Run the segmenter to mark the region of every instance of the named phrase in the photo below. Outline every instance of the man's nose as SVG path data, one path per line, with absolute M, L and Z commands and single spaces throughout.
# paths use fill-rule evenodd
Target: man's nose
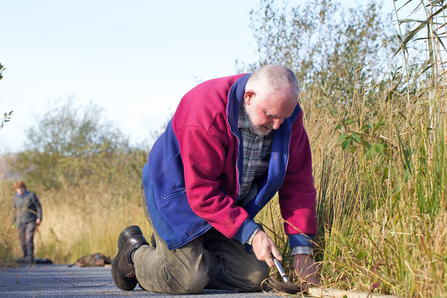
M 271 123 L 272 128 L 276 130 L 279 128 L 282 123 L 283 123 L 284 119 L 273 119 Z

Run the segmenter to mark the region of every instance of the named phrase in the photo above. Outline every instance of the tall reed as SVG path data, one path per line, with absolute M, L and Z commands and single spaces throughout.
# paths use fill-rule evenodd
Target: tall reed
M 349 50 L 338 63 L 329 63 L 323 72 L 332 74 L 325 81 L 305 82 L 300 102 L 305 114 L 305 124 L 310 140 L 313 153 L 314 179 L 318 193 L 317 197 L 319 230 L 316 241 L 316 258 L 320 262 L 322 282 L 325 286 L 354 290 L 377 292 L 408 297 L 445 297 L 447 292 L 447 254 L 445 250 L 447 239 L 446 219 L 447 215 L 446 118 L 445 35 L 445 1 L 407 1 L 403 6 L 414 6 L 410 11 L 423 11 L 426 17 L 419 20 L 415 17 L 402 18 L 400 7 L 396 6 L 394 43 L 399 47 L 395 54 L 398 59 L 390 69 L 380 69 L 380 76 L 372 76 L 365 80 L 360 75 L 370 67 L 361 63 L 353 71 L 349 59 Z M 258 217 L 272 228 L 272 236 L 283 249 L 287 250 L 284 234 L 275 228 L 282 225 L 276 205 L 272 205 Z M 260 63 L 281 63 L 284 59 L 274 51 L 267 57 L 260 57 Z M 279 35 L 274 35 L 285 43 L 284 49 L 292 48 L 297 44 Z M 275 47 L 280 43 L 261 44 L 260 49 Z M 259 36 L 262 30 L 258 28 L 254 35 Z M 268 4 L 265 11 L 270 11 L 272 6 Z M 296 67 L 295 73 L 300 74 L 300 67 Z M 263 21 L 275 16 L 266 16 Z M 420 41 L 425 41 L 425 50 Z M 269 213 L 276 218 L 268 218 Z
M 58 263 L 74 263 L 80 256 L 100 252 L 112 257 L 116 254 L 118 235 L 125 227 L 136 224 L 141 227 L 146 236 L 150 236 L 150 229 L 143 212 L 139 191 L 139 184 L 136 180 L 133 185 L 129 185 L 129 190 L 122 190 L 131 193 L 128 197 L 113 190 L 111 185 L 83 186 L 73 187 L 69 185 L 58 191 L 48 191 L 41 194 L 41 199 L 44 210 L 44 220 L 36 236 L 36 256 L 42 258 L 47 257 Z
M 372 85 L 367 88 L 350 90 L 351 96 L 344 99 L 346 104 L 335 106 L 316 105 L 322 95 L 318 88 L 303 93 L 300 100 L 305 116 L 305 122 L 313 153 L 314 180 L 318 193 L 318 211 L 319 232 L 316 242 L 316 258 L 320 261 L 322 282 L 326 286 L 350 290 L 373 291 L 407 297 L 440 297 L 447 293 L 446 269 L 447 265 L 447 208 L 446 95 L 446 88 L 435 88 L 435 101 L 430 96 L 431 85 L 420 85 L 410 96 L 409 102 L 403 85 L 393 91 L 399 79 L 389 81 L 387 85 Z M 276 203 L 258 217 L 271 229 L 279 247 L 287 252 L 286 239 L 280 229 L 282 224 Z M 439 86 L 445 86 L 445 80 L 439 80 Z
M 15 243 L 18 237 L 12 222 L 11 223 L 13 195 L 9 187 L 10 185 L 3 180 L 4 173 L 0 173 L 0 268 L 6 267 L 10 266 L 13 262 L 13 252 L 16 246 Z

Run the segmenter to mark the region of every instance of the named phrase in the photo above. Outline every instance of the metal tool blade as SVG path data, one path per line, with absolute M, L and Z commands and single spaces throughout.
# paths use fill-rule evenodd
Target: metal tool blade
M 277 269 L 279 272 L 283 280 L 283 281 L 287 283 L 289 281 L 288 277 L 282 267 L 280 262 L 275 258 L 273 258 L 273 260 Z

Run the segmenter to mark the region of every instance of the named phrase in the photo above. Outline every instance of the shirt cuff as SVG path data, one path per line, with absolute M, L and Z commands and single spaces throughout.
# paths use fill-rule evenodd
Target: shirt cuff
M 243 244 L 246 244 L 248 240 L 253 233 L 253 231 L 257 229 L 260 226 L 254 222 L 254 221 L 250 219 L 246 219 L 236 234 L 233 238 Z
M 259 225 L 252 233 L 248 239 L 247 238 L 246 244 L 251 245 L 254 237 L 256 233 L 260 230 L 260 229 Z
M 311 246 L 295 246 L 293 247 L 292 248 L 292 255 L 303 254 L 308 255 L 312 255 L 313 253 L 313 247 Z

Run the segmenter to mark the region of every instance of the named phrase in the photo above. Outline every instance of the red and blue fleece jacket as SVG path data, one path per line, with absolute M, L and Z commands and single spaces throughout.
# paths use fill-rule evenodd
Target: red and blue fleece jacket
M 148 160 L 143 170 L 143 182 L 147 206 L 154 228 L 170 249 L 180 248 L 213 227 L 227 237 L 245 243 L 257 226 L 253 218 L 278 192 L 281 214 L 284 220 L 284 229 L 289 238 L 290 246 L 310 245 L 317 231 L 316 212 L 316 193 L 313 182 L 311 152 L 307 135 L 303 126 L 303 114 L 298 104 L 291 116 L 287 118 L 274 133 L 268 171 L 256 181 L 258 194 L 252 202 L 243 207 L 236 205 L 241 183 L 243 160 L 242 138 L 238 128 L 238 115 L 244 96 L 246 83 L 251 74 L 243 74 L 205 81 L 187 93 L 182 99 L 174 115 L 163 134 L 157 140 L 150 151 Z

